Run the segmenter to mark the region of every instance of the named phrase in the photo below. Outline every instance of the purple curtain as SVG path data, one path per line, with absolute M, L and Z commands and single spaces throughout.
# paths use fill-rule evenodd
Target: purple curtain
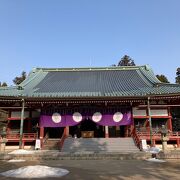
M 106 126 L 114 126 L 127 125 L 131 125 L 132 123 L 132 119 L 131 112 L 127 112 L 129 113 L 124 113 L 121 120 L 118 122 L 114 121 L 113 117 L 115 113 L 113 114 L 106 114 L 102 115 L 102 119 L 98 122 L 95 122 L 99 125 Z
M 74 126 L 79 124 L 83 121 L 87 119 L 89 119 L 93 121 L 99 125 L 106 126 L 114 126 L 127 125 L 131 125 L 132 123 L 132 118 L 131 111 L 129 110 L 124 110 L 122 111 L 116 111 L 109 113 L 102 113 L 99 111 L 92 113 L 88 114 L 88 113 L 85 114 L 76 112 L 76 114 L 71 113 L 62 115 L 59 113 L 55 113 L 51 115 L 41 115 L 40 120 L 40 127 L 57 127 Z M 54 114 L 56 115 L 55 118 L 53 118 Z M 95 115 L 96 113 L 96 117 L 95 119 Z

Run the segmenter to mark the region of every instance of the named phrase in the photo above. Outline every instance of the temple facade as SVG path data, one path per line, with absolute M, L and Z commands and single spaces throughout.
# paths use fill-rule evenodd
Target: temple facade
M 158 80 L 149 66 L 145 66 L 88 68 L 37 68 L 32 70 L 26 79 L 20 85 L 12 87 L 0 87 L 0 115 L 1 133 L 3 128 L 6 127 L 5 137 L 7 138 L 7 145 L 15 145 L 19 144 L 21 148 L 28 144 L 34 145 L 37 138 L 41 140 L 41 149 L 47 139 L 56 139 L 60 141 L 60 145 L 63 146 L 63 142 L 67 137 L 72 138 L 99 138 L 132 137 L 139 148 L 141 148 L 141 140 L 145 138 L 150 145 L 155 145 L 161 142 L 161 129 L 164 125 L 167 130 L 169 139 L 168 143 L 176 147 L 180 147 L 180 85 L 176 84 L 163 83 Z

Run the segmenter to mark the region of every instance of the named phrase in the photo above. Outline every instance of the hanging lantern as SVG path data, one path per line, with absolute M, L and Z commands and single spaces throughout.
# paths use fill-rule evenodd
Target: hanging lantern
M 52 121 L 55 123 L 60 123 L 61 121 L 61 115 L 58 113 L 53 113 L 52 117 Z
M 113 116 L 113 120 L 116 122 L 120 122 L 123 118 L 123 114 L 120 112 L 116 112 Z
M 102 118 L 102 114 L 99 112 L 97 112 L 93 114 L 92 119 L 94 122 L 99 122 Z

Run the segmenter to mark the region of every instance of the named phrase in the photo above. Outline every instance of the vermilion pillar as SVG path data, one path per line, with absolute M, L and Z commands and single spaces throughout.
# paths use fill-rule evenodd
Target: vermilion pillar
M 44 127 L 40 127 L 40 137 L 41 145 L 41 149 L 43 147 L 43 143 L 44 133 Z
M 180 139 L 177 139 L 177 147 L 180 148 Z
M 172 118 L 170 110 L 170 107 L 168 107 L 168 117 L 169 115 L 168 122 L 168 128 L 171 132 L 172 130 Z
M 65 135 L 66 137 L 69 136 L 69 126 L 66 126 L 65 129 Z

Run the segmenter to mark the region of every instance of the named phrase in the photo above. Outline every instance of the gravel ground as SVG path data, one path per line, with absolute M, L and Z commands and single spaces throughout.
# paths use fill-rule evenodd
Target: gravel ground
M 59 167 L 67 170 L 71 172 L 70 173 L 60 178 L 51 178 L 47 177 L 42 179 L 51 179 L 80 180 L 99 180 L 97 179 L 104 180 L 132 180 L 150 179 L 153 180 L 159 179 L 170 180 L 168 179 L 179 180 L 180 178 L 180 161 L 170 161 L 161 163 L 159 162 L 150 162 L 143 160 L 57 160 L 53 160 L 51 161 L 34 161 L 18 162 L 14 162 L 0 161 L 0 172 L 2 172 L 13 169 L 16 169 L 20 167 L 31 165 L 44 165 L 52 167 Z M 18 178 L 9 178 L 1 176 L 0 175 L 0 179 L 5 180 L 16 179 Z

